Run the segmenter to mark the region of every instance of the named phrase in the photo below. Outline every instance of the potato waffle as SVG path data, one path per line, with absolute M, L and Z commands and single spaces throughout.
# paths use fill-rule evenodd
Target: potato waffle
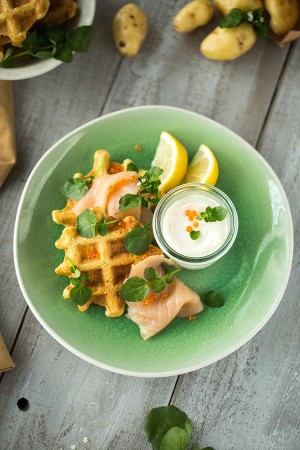
M 13 46 L 21 46 L 26 37 L 28 31 L 36 21 L 43 18 L 46 14 L 50 6 L 49 0 L 1 0 L 0 5 L 0 36 L 9 37 Z
M 39 24 L 44 25 L 57 24 L 61 24 L 74 17 L 77 11 L 77 3 L 73 0 L 50 0 L 50 6 L 48 11 L 44 18 L 39 21 Z
M 91 238 L 84 238 L 80 236 L 74 226 L 69 226 L 64 229 L 62 234 L 55 244 L 57 248 L 65 250 L 65 256 L 63 262 L 56 268 L 55 272 L 59 275 L 65 275 L 72 278 L 69 257 L 75 266 L 83 273 L 87 274 L 88 276 L 86 285 L 92 290 L 92 295 L 85 305 L 79 307 L 80 311 L 85 311 L 91 303 L 103 306 L 107 309 L 105 313 L 108 317 L 119 317 L 124 311 L 125 303 L 119 296 L 119 291 L 125 279 L 129 274 L 132 265 L 151 255 L 162 254 L 162 251 L 158 247 L 150 246 L 146 253 L 141 255 L 134 255 L 128 252 L 124 246 L 124 239 L 130 229 L 140 225 L 133 217 L 128 216 L 117 224 L 111 225 L 108 233 L 105 237 L 98 234 Z M 64 298 L 70 298 L 70 291 L 74 286 L 71 284 L 65 288 L 63 294 Z

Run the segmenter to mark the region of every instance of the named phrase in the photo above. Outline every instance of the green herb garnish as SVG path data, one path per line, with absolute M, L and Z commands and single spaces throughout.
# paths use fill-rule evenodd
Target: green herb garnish
M 108 225 L 118 222 L 121 219 L 108 220 L 108 218 L 104 218 L 97 224 L 96 228 L 98 232 L 101 236 L 105 236 L 108 233 L 109 229 Z
M 225 207 L 219 206 L 212 208 L 208 206 L 205 210 L 205 212 L 200 212 L 198 216 L 197 217 L 198 220 L 203 220 L 206 222 L 210 222 L 223 221 L 226 217 L 228 212 L 227 211 Z
M 268 25 L 263 16 L 263 12 L 262 8 L 258 8 L 252 11 L 245 11 L 235 8 L 230 11 L 230 13 L 222 19 L 219 25 L 222 28 L 230 28 L 237 27 L 243 23 L 249 23 L 253 26 L 254 30 L 258 36 L 262 37 L 266 37 L 268 33 L 269 29 Z
M 90 177 L 82 178 L 72 178 L 66 181 L 64 185 L 64 188 L 66 196 L 72 200 L 78 200 L 82 198 L 87 192 L 89 188 L 95 177 L 91 176 Z
M 85 238 L 90 238 L 96 235 L 97 216 L 89 209 L 87 209 L 81 213 L 76 219 L 77 231 L 79 235 Z
M 70 272 L 73 273 L 73 277 L 69 277 L 70 282 L 74 287 L 70 291 L 70 297 L 79 305 L 84 305 L 91 296 L 93 291 L 85 285 L 87 280 L 87 274 L 83 273 L 82 275 L 79 269 L 74 264 L 70 258 L 68 258 L 71 265 L 70 268 Z
M 200 237 L 200 232 L 198 229 L 197 231 L 193 230 L 190 232 L 190 236 L 192 240 L 194 240 L 198 239 L 199 235 Z
M 150 267 L 145 269 L 144 274 L 145 279 L 137 277 L 133 277 L 128 279 L 122 286 L 119 293 L 121 298 L 127 301 L 135 302 L 144 300 L 149 293 L 151 287 L 155 293 L 161 292 L 166 288 L 166 283 L 170 283 L 173 279 L 174 275 L 182 269 L 172 265 L 162 263 L 161 266 L 165 270 L 165 274 L 161 277 L 159 277 L 157 271 L 153 268 Z
M 223 297 L 218 293 L 214 291 L 209 291 L 201 295 L 201 299 L 203 302 L 205 304 L 210 307 L 214 308 L 218 308 L 223 306 L 225 302 Z
M 172 405 L 153 408 L 147 415 L 144 427 L 153 450 L 187 450 L 192 441 L 192 427 L 191 422 L 186 413 Z M 201 450 L 214 450 L 212 447 L 207 447 Z M 198 445 L 192 448 L 194 450 L 200 450 Z
M 125 248 L 128 252 L 133 254 L 138 255 L 145 253 L 149 247 L 152 240 L 150 229 L 150 222 L 143 227 L 139 227 L 135 228 L 127 234 L 124 240 L 124 244 Z
M 147 172 L 143 175 L 139 177 L 140 189 L 138 194 L 126 194 L 120 198 L 119 205 L 119 211 L 122 212 L 134 207 L 141 206 L 149 207 L 153 204 L 157 204 L 160 199 L 158 192 L 158 188 L 161 183 L 158 177 L 164 172 L 161 168 L 154 166 Z
M 8 48 L 0 65 L 4 67 L 12 67 L 15 60 L 22 57 L 26 57 L 30 56 L 36 58 L 43 59 L 47 59 L 52 57 L 63 62 L 71 62 L 73 58 L 73 52 L 84 52 L 88 49 L 92 36 L 92 26 L 82 26 L 69 31 L 65 30 L 63 26 L 59 24 L 53 24 L 39 28 L 29 34 L 23 43 L 21 48 Z
M 138 172 L 138 168 L 134 163 L 130 162 L 126 167 L 126 171 L 131 171 Z

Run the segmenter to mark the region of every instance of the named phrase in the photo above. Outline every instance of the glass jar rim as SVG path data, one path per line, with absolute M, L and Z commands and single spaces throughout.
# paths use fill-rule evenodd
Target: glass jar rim
M 155 208 L 153 219 L 153 233 L 158 246 L 170 257 L 176 260 L 186 263 L 211 263 L 227 253 L 233 244 L 236 238 L 238 230 L 238 216 L 234 205 L 230 198 L 223 191 L 216 187 L 205 183 L 185 183 L 174 188 L 163 196 Z M 193 257 L 184 255 L 171 248 L 164 238 L 161 228 L 161 219 L 164 211 L 168 205 L 172 200 L 175 201 L 179 196 L 185 192 L 189 193 L 193 191 L 212 192 L 214 196 L 221 200 L 221 203 L 226 206 L 229 214 L 230 222 L 230 229 L 227 237 L 224 243 L 215 251 L 205 256 Z

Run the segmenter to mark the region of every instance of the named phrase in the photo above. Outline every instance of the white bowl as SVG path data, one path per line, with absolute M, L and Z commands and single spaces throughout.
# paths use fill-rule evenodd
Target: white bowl
M 33 58 L 29 58 L 17 67 L 7 68 L 0 67 L 0 80 L 18 80 L 30 78 L 43 74 L 59 66 L 63 62 L 52 58 L 43 60 Z M 96 4 L 96 0 L 77 0 L 78 10 L 75 17 L 70 22 L 74 28 L 85 25 L 91 25 L 94 19 Z

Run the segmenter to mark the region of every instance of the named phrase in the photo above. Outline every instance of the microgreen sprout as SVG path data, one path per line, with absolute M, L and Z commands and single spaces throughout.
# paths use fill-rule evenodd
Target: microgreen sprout
M 68 258 L 70 265 L 70 272 L 74 275 L 68 278 L 73 286 L 73 287 L 70 291 L 70 297 L 79 305 L 84 305 L 88 301 L 92 294 L 92 290 L 86 286 L 87 277 L 87 273 L 81 273 L 80 271 L 70 258 Z

